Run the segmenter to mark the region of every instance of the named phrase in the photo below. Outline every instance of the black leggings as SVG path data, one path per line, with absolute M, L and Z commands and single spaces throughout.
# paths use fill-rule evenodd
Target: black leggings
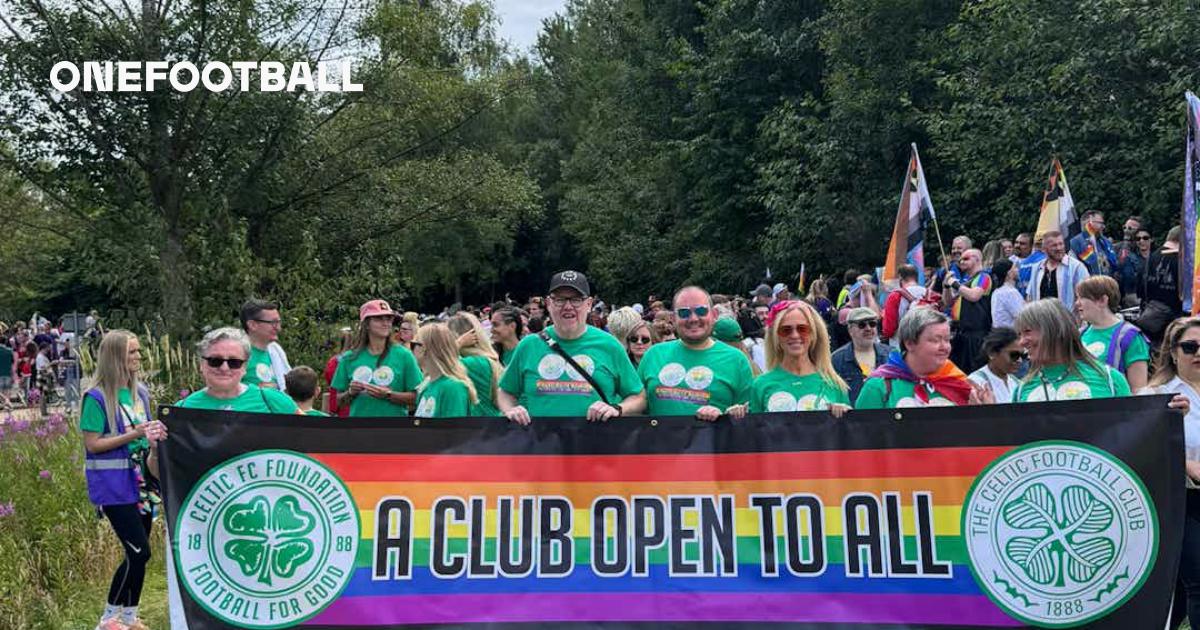
M 124 550 L 125 560 L 117 569 L 110 584 L 107 601 L 109 605 L 130 607 L 137 606 L 140 599 L 147 564 L 151 556 L 149 545 L 149 535 L 153 518 L 151 514 L 140 514 L 136 504 L 102 506 L 101 510 L 110 522 Z

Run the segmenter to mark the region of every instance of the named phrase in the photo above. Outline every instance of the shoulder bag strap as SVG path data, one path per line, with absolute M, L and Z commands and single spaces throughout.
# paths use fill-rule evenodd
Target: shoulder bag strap
M 578 373 L 586 380 L 593 389 L 606 404 L 612 405 L 612 404 L 592 376 L 585 370 L 553 339 L 544 330 L 538 335 L 548 346 L 552 350 L 560 356 Z

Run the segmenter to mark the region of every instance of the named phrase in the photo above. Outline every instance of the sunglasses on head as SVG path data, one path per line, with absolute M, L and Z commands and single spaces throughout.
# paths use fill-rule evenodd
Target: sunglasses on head
M 684 320 L 690 319 L 693 313 L 699 318 L 703 318 L 707 316 L 709 312 L 709 308 L 705 306 L 696 306 L 698 307 L 686 308 L 688 307 L 677 308 L 675 312 L 677 317 Z
M 230 369 L 235 370 L 240 369 L 246 363 L 246 359 L 241 359 L 221 357 L 204 357 L 204 360 L 209 367 L 215 369 L 220 368 L 222 364 L 226 364 Z
M 867 320 L 863 321 L 854 322 L 852 323 L 860 329 L 876 328 L 878 324 L 878 320 Z
M 1192 340 L 1177 343 L 1176 347 L 1186 355 L 1195 355 L 1200 349 L 1200 342 Z
M 810 334 L 810 327 L 802 324 L 803 325 L 780 325 L 777 330 L 780 337 L 785 338 L 789 338 L 798 333 L 802 339 L 807 339 Z

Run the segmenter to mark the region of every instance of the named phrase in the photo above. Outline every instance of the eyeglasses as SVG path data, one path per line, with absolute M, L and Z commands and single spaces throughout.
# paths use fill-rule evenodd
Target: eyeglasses
M 798 333 L 802 339 L 807 339 L 810 334 L 810 327 L 806 325 L 799 325 L 795 326 L 791 325 L 780 325 L 777 330 L 780 337 L 785 338 L 789 338 Z
M 236 370 L 242 368 L 246 361 L 245 359 L 241 359 L 211 356 L 213 357 L 204 357 L 203 359 L 210 368 L 215 369 L 221 368 L 222 364 L 226 364 L 232 370 Z
M 852 323 L 860 329 L 860 330 L 869 328 L 873 329 L 877 327 L 879 321 L 875 320 L 867 320 L 854 322 Z
M 410 343 L 413 349 L 420 347 L 423 347 L 424 343 L 414 341 Z
M 678 308 L 675 311 L 677 317 L 683 320 L 690 319 L 693 313 L 699 318 L 703 318 L 707 316 L 710 309 L 705 306 L 696 306 L 698 307 L 686 308 L 688 307 Z
M 643 345 L 652 343 L 652 338 L 649 336 L 627 336 L 627 342 L 631 344 L 641 344 Z
M 1186 355 L 1195 355 L 1200 349 L 1200 342 L 1190 340 L 1176 344 L 1176 347 L 1182 351 Z
M 1013 351 L 1008 353 L 1009 361 L 1015 362 L 1019 362 L 1025 358 L 1025 354 L 1020 351 Z
M 550 296 L 549 301 L 559 308 L 569 303 L 573 307 L 579 308 L 587 298 L 579 296 L 575 297 L 562 297 Z
M 266 324 L 270 326 L 277 326 L 281 325 L 281 319 L 267 320 L 259 319 L 255 319 L 250 320 L 260 323 Z

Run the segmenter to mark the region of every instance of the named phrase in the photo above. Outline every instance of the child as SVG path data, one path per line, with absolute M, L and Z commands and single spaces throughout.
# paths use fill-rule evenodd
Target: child
M 321 391 L 318 384 L 316 371 L 307 366 L 299 366 L 289 371 L 285 376 L 286 393 L 295 401 L 302 415 L 328 417 L 327 413 L 313 408 L 314 401 L 318 399 Z
M 419 329 L 413 346 L 422 372 L 427 378 L 418 386 L 415 417 L 444 418 L 465 417 L 470 415 L 470 408 L 478 402 L 477 393 L 459 357 L 456 337 L 445 323 L 426 324 Z

